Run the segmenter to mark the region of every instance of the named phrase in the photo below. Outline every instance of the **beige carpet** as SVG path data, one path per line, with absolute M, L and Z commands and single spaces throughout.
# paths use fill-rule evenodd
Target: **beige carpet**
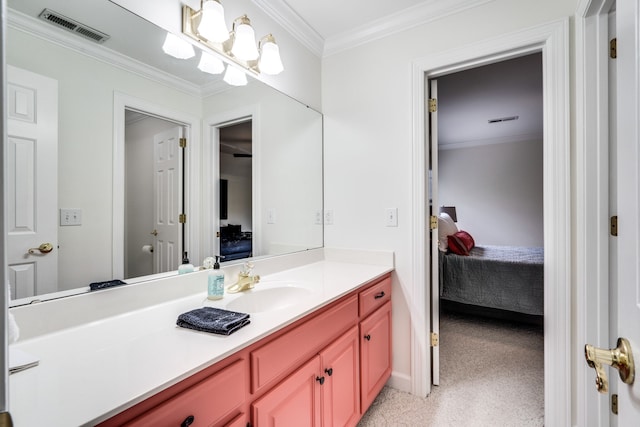
M 497 426 L 538 427 L 544 425 L 544 400 L 543 327 L 455 314 L 448 314 L 441 317 L 441 378 L 440 385 L 432 389 L 432 393 L 426 399 L 385 387 L 359 423 L 358 427 L 373 426 Z

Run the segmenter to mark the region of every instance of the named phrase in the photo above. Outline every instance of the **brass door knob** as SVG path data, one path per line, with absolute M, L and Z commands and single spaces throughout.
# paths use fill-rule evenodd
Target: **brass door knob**
M 155 229 L 149 234 L 156 236 L 157 238 L 158 234 L 158 233 L 156 229 Z
M 624 338 L 618 338 L 616 348 L 607 350 L 595 347 L 589 344 L 585 345 L 585 356 L 588 365 L 596 370 L 596 387 L 599 392 L 604 393 L 608 392 L 608 381 L 606 373 L 603 367 L 603 363 L 618 369 L 620 378 L 625 384 L 633 384 L 635 373 L 635 367 L 631 348 L 628 340 Z
M 50 253 L 53 249 L 53 245 L 50 243 L 43 243 L 37 248 L 30 248 L 28 251 L 29 254 L 35 254 L 37 250 L 38 251 L 42 254 Z

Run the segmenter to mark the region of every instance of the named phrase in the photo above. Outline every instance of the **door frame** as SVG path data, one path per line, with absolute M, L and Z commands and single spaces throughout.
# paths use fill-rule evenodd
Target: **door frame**
M 414 276 L 411 300 L 418 301 L 411 338 L 412 354 L 412 393 L 423 396 L 431 391 L 430 358 L 427 344 L 428 325 L 428 278 L 426 264 L 428 225 L 427 195 L 428 171 L 425 130 L 426 121 L 424 92 L 425 79 L 538 51 L 543 52 L 544 138 L 544 200 L 545 292 L 544 305 L 545 423 L 555 425 L 571 425 L 571 378 L 572 374 L 571 355 L 571 243 L 570 138 L 569 19 L 562 20 L 512 33 L 416 60 L 412 63 L 413 141 L 413 236 L 412 247 Z
M 185 158 L 184 163 L 185 170 L 183 187 L 186 203 L 184 207 L 187 218 L 187 224 L 184 238 L 191 259 L 195 261 L 201 260 L 200 251 L 200 233 L 197 232 L 200 224 L 200 211 L 198 197 L 193 197 L 200 192 L 200 170 L 199 163 L 195 160 L 200 158 L 201 134 L 201 122 L 199 118 L 138 98 L 122 93 L 114 91 L 113 122 L 113 196 L 112 251 L 112 278 L 122 278 L 124 273 L 124 259 L 116 254 L 123 253 L 124 243 L 124 215 L 125 197 L 124 193 L 125 183 L 125 109 L 131 109 L 136 110 L 174 122 L 185 127 L 185 135 L 188 149 L 184 153 Z M 175 272 L 169 272 L 164 274 L 175 274 Z

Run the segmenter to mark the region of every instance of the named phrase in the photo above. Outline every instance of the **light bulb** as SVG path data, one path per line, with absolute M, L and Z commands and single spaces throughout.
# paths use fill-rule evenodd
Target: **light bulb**
M 231 51 L 232 54 L 237 58 L 241 60 L 248 61 L 257 59 L 259 56 L 255 40 L 255 34 L 253 28 L 251 27 L 249 19 L 245 16 L 237 19 L 238 25 L 234 27 L 235 37 Z
M 273 75 L 279 74 L 284 69 L 279 52 L 279 48 L 272 36 L 268 36 L 267 40 L 261 46 L 261 53 L 259 63 L 260 71 L 266 74 Z
M 233 86 L 243 86 L 248 83 L 246 75 L 244 72 L 235 66 L 229 65 L 227 68 L 225 75 L 223 79 L 224 81 Z
M 179 59 L 187 59 L 196 56 L 192 45 L 186 41 L 180 38 L 174 34 L 168 32 L 165 41 L 163 45 L 163 50 L 166 54 L 170 55 Z
M 223 61 L 208 52 L 203 51 L 201 57 L 198 67 L 201 71 L 206 72 L 212 74 L 221 74 L 224 70 L 224 66 Z
M 221 43 L 225 41 L 229 38 L 229 32 L 224 19 L 224 8 L 217 0 L 208 0 L 203 3 L 201 19 L 197 29 L 198 33 L 203 37 L 212 42 Z

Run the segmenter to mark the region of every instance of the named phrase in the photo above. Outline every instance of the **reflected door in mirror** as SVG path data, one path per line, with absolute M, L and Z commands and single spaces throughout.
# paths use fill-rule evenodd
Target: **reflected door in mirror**
M 9 281 L 13 300 L 57 291 L 58 240 L 57 235 L 57 189 L 58 111 L 58 82 L 53 79 L 15 67 L 7 66 L 8 81 L 7 124 L 8 129 L 7 144 L 7 198 L 8 202 L 7 249 Z

